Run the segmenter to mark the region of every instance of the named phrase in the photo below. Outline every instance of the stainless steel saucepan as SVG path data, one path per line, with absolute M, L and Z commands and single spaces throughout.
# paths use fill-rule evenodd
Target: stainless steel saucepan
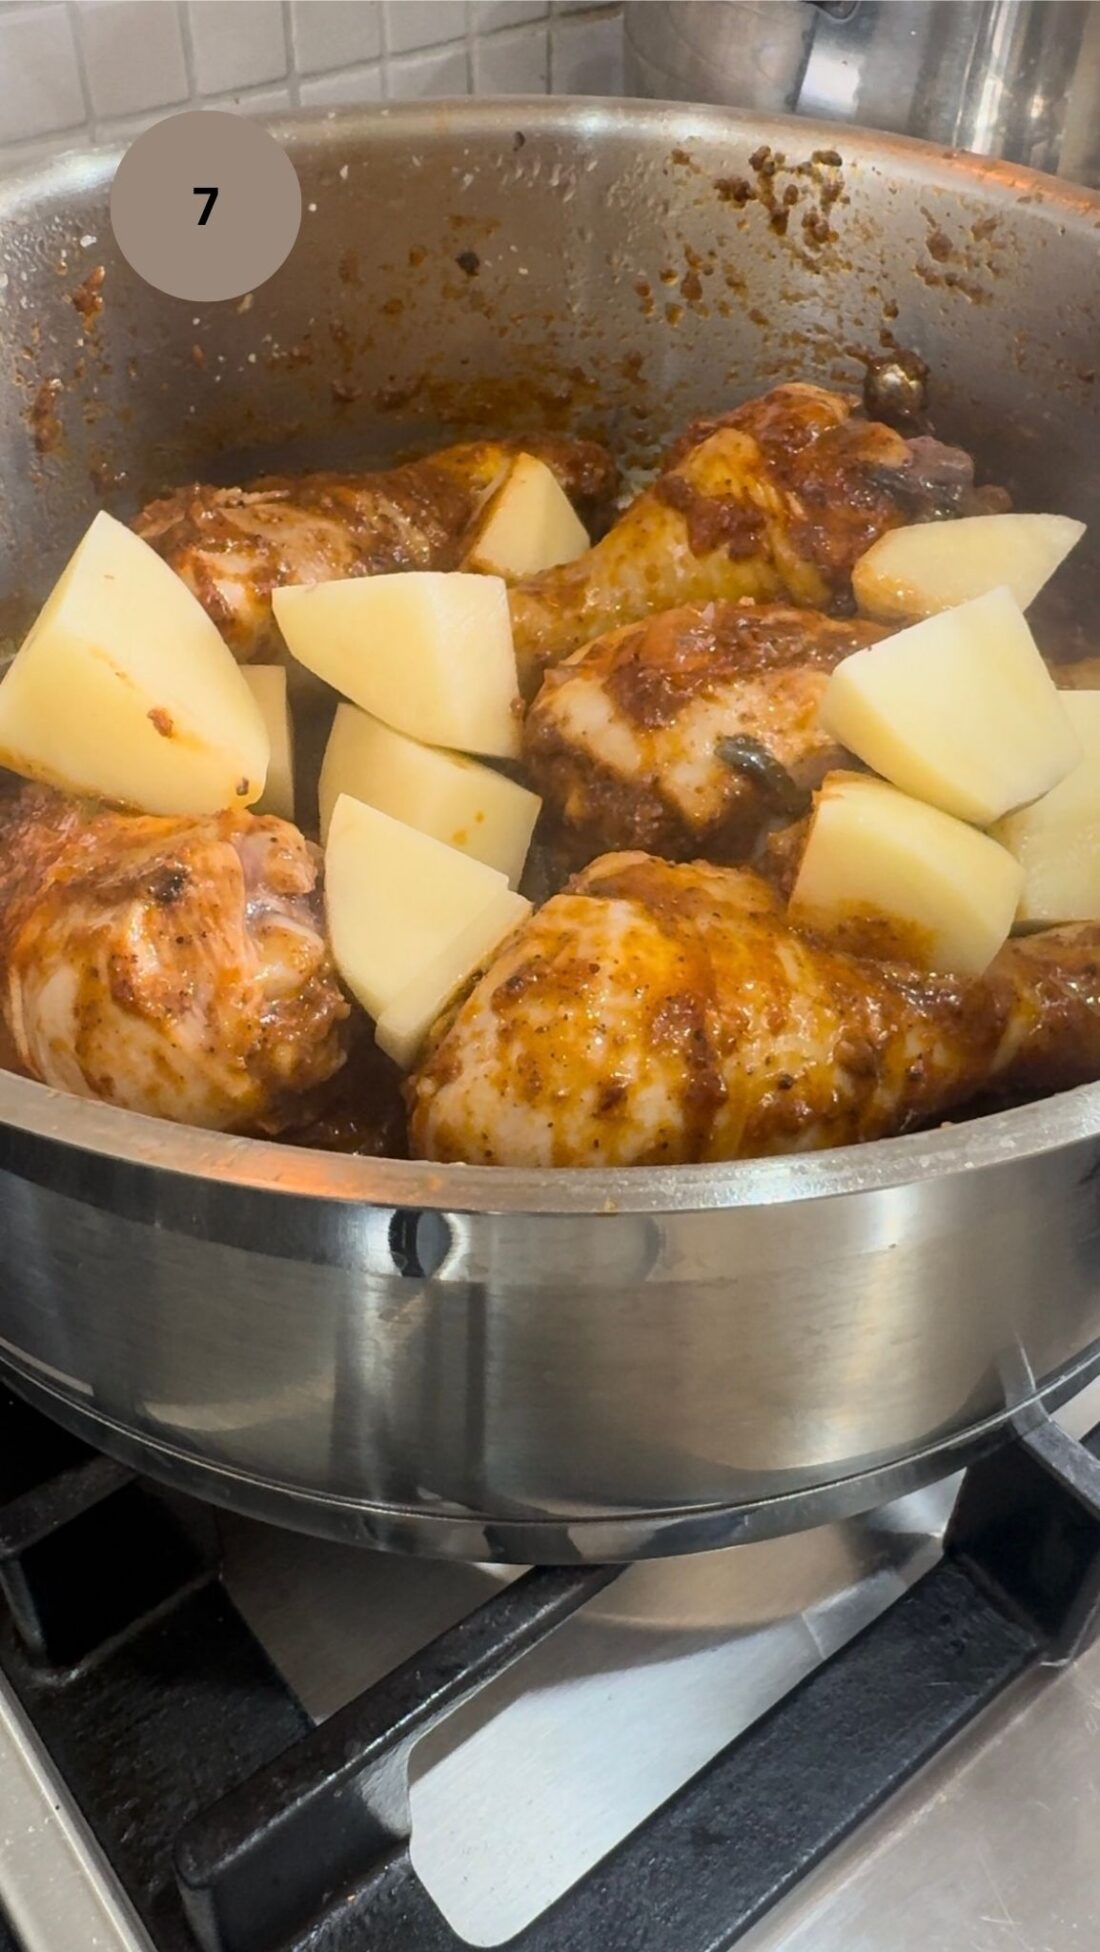
M 0 1076 L 0 1362 L 18 1388 L 96 1444 L 216 1501 L 391 1549 L 528 1561 L 645 1555 L 730 1543 L 855 1509 L 949 1467 L 1084 1378 L 1100 1359 L 1100 1088 L 863 1149 L 729 1167 L 543 1174 L 337 1157 L 164 1125 Z M 867 361 L 900 343 L 929 361 L 937 431 L 978 451 L 985 477 L 1006 480 L 1026 506 L 1071 511 L 1100 526 L 1100 195 L 894 138 L 708 110 L 585 101 L 410 107 L 281 124 L 303 182 L 304 224 L 290 261 L 251 301 L 200 307 L 157 296 L 117 256 L 107 218 L 111 155 L 65 158 L 0 189 L 0 583 L 12 632 L 101 500 L 125 512 L 164 483 L 290 462 L 367 462 L 479 426 L 577 425 L 639 460 L 686 420 L 792 375 L 858 385 Z M 1095 550 L 1075 564 L 1048 629 L 1100 628 Z

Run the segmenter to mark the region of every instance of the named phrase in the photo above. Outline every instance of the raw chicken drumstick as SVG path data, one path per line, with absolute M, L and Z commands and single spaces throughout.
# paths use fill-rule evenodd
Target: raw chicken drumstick
M 272 617 L 270 597 L 273 587 L 408 569 L 450 570 L 459 566 L 467 532 L 482 498 L 521 448 L 547 462 L 590 526 L 607 514 L 617 485 L 617 468 L 607 451 L 595 443 L 533 434 L 520 440 L 470 442 L 386 471 L 357 474 L 322 473 L 260 480 L 245 489 L 192 485 L 147 506 L 132 523 L 136 531 L 155 548 L 196 594 L 240 662 L 278 654 L 282 641 Z
M 670 858 L 744 859 L 769 823 L 797 818 L 804 798 L 845 757 L 819 724 L 818 708 L 831 671 L 844 657 L 886 634 L 878 625 L 777 606 L 719 602 L 670 610 L 605 635 L 548 672 L 524 727 L 525 758 L 535 785 L 556 821 L 556 836 L 577 863 L 610 848 L 641 848 Z
M 974 491 L 970 457 L 924 437 L 911 440 L 861 415 L 854 398 L 793 382 L 690 430 L 659 477 L 595 546 L 575 561 L 518 584 L 509 598 L 522 683 L 530 696 L 543 669 L 608 630 L 676 605 L 722 599 L 786 600 L 811 608 L 851 608 L 850 571 L 875 538 L 897 525 L 989 505 L 995 491 Z
M 207 1128 L 274 1134 L 309 1116 L 307 1095 L 330 1079 L 344 1061 L 346 1005 L 325 942 L 315 854 L 294 827 L 275 818 L 234 811 L 201 819 L 148 817 L 98 810 L 44 788 L 28 788 L 5 809 L 0 828 L 0 943 L 3 965 L 2 1012 L 23 1066 L 33 1077 L 56 1087 L 134 1110 Z
M 989 1086 L 1036 1094 L 1100 1078 L 1100 925 L 1080 925 L 1010 942 L 983 979 L 965 981 L 855 957 L 793 931 L 774 892 L 752 872 L 622 854 L 600 859 L 520 929 L 448 1021 L 408 1086 L 412 1153 L 436 1160 L 524 1166 L 585 1166 L 701 1162 L 790 1153 L 877 1139 L 942 1116 Z

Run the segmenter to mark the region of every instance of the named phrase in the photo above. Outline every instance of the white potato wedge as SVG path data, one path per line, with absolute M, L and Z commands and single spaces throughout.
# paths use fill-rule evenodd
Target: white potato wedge
M 537 795 L 476 760 L 413 740 L 348 703 L 337 708 L 322 765 L 318 791 L 322 841 L 326 837 L 333 807 L 344 792 L 499 870 L 514 888 L 521 876 L 541 803 Z
M 1002 586 L 1010 589 L 1021 609 L 1027 609 L 1085 532 L 1084 523 L 1058 514 L 998 513 L 902 527 L 883 534 L 857 562 L 853 572 L 853 591 L 862 614 L 883 621 L 918 619 L 943 611 Z
M 998 589 L 921 622 L 845 659 L 833 672 L 821 703 L 821 720 L 832 737 L 900 789 L 984 828 L 1007 812 L 1051 790 L 1081 758 L 1081 745 L 1021 610 L 1008 589 Z
M 376 1043 L 401 1067 L 408 1070 L 415 1063 L 433 1023 L 467 981 L 489 962 L 503 941 L 529 916 L 533 904 L 509 889 L 498 894 L 384 1009 L 375 1026 Z
M 254 804 L 263 791 L 269 755 L 265 722 L 240 668 L 196 598 L 151 547 L 113 517 L 101 511 L 85 534 L 0 684 L 0 763 L 25 776 L 152 814 L 202 814 Z
M 376 1017 L 508 885 L 502 874 L 364 803 L 343 794 L 332 811 L 325 851 L 325 901 L 333 956 L 342 979 L 370 1015 Z
M 978 975 L 988 966 L 1010 932 L 1024 878 L 1021 866 L 1006 849 L 972 827 L 865 774 L 829 774 L 816 800 L 810 831 L 790 903 L 791 920 L 829 934 L 847 933 L 857 946 L 861 930 L 886 953 L 894 951 L 929 968 L 962 975 Z
M 1004 818 L 991 829 L 991 836 L 1010 851 L 1023 866 L 1024 884 L 1016 918 L 1019 925 L 1048 926 L 1100 919 L 1100 691 L 1076 691 L 1065 696 L 1065 705 L 1083 748 L 1084 758 L 1058 786 L 1033 804 Z
M 491 494 L 479 518 L 475 535 L 463 565 L 465 569 L 499 576 L 511 582 L 577 559 L 590 548 L 590 538 L 559 482 L 547 464 L 528 454 L 518 454 L 501 483 Z
M 397 729 L 426 743 L 498 757 L 517 757 L 520 727 L 517 679 L 506 586 L 500 578 L 461 572 L 413 571 L 279 589 L 273 593 L 274 614 L 292 655 L 358 706 Z
M 263 717 L 269 740 L 270 755 L 264 792 L 255 809 L 258 813 L 275 815 L 290 822 L 295 820 L 294 763 L 294 732 L 288 697 L 287 672 L 283 666 L 254 664 L 240 667 Z

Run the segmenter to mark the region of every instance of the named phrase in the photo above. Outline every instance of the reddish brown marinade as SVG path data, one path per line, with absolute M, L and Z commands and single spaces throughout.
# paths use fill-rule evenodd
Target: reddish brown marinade
M 0 954 L 3 964 L 2 1012 L 25 1071 L 44 1082 L 137 1111 L 216 1129 L 274 1135 L 294 1126 L 310 1096 L 325 1087 L 344 1062 L 349 1009 L 335 974 L 323 929 L 316 852 L 288 822 L 236 811 L 199 818 L 144 816 L 114 811 L 31 786 L 6 804 L 0 828 Z
M 512 1165 L 650 1164 L 754 1157 L 878 1139 L 942 1117 L 985 1092 L 1058 1089 L 1100 1075 L 1100 926 L 1082 926 L 1008 944 L 984 979 L 967 980 L 853 954 L 790 926 L 775 893 L 754 874 L 697 863 L 675 866 L 636 854 L 599 860 L 519 930 L 446 1026 L 409 1086 L 411 1144 L 418 1156 Z
M 346 1065 L 328 1085 L 301 1104 L 301 1117 L 283 1136 L 288 1143 L 330 1151 L 372 1157 L 406 1157 L 407 1146 L 401 1072 L 376 1046 L 369 1025 L 362 1019 L 356 1025 Z
M 607 693 L 624 716 L 641 729 L 660 729 L 672 724 L 695 698 L 714 696 L 739 679 L 803 666 L 829 673 L 842 658 L 885 635 L 880 627 L 860 620 L 836 621 L 815 613 L 774 606 L 733 605 L 719 602 L 702 609 L 687 608 L 663 613 L 638 626 L 601 654 L 601 645 L 594 645 L 578 669 L 603 668 Z M 565 675 L 560 671 L 549 676 L 548 685 Z
M 452 569 L 460 564 L 469 528 L 483 497 L 521 448 L 546 461 L 588 522 L 599 527 L 609 510 L 617 484 L 617 469 L 606 450 L 594 443 L 535 434 L 515 440 L 472 442 L 387 471 L 350 475 L 330 473 L 260 479 L 244 489 L 194 485 L 146 506 L 133 525 L 188 583 L 240 660 L 271 653 L 280 644 L 271 613 L 271 590 L 282 585 L 411 569 Z
M 118 1103 L 191 1122 L 349 1151 L 422 1156 L 516 1165 L 659 1164 L 759 1156 L 876 1139 L 936 1120 L 973 1102 L 1055 1089 L 1100 1075 L 1100 926 L 1010 943 L 980 982 L 927 973 L 927 943 L 858 914 L 827 941 L 790 925 L 784 906 L 805 837 L 801 809 L 839 754 L 820 728 L 819 700 L 834 664 L 883 632 L 852 617 L 851 568 L 870 543 L 892 526 L 1004 505 L 975 486 L 967 455 L 868 418 L 851 397 L 792 384 L 687 430 L 646 492 L 608 529 L 618 476 L 604 448 L 551 435 L 469 443 L 380 473 L 267 478 L 244 488 L 187 487 L 145 509 L 134 524 L 193 589 L 240 659 L 279 652 L 270 595 L 280 585 L 461 564 L 482 502 L 520 448 L 546 460 L 598 539 L 579 559 L 518 585 L 509 595 L 522 684 L 534 701 L 524 730 L 528 774 L 548 802 L 545 828 L 584 871 L 548 898 L 444 1012 L 405 1091 L 407 1132 L 399 1077 L 341 991 L 325 940 L 317 851 L 286 823 L 234 813 L 197 821 L 145 819 L 31 791 L 0 812 L 0 949 L 4 962 L 3 1010 L 16 1056 L 32 1075 Z M 73 299 L 92 322 L 100 293 L 92 280 Z M 54 398 L 37 405 L 40 438 L 53 439 Z M 157 708 L 157 731 L 176 737 L 171 716 Z M 723 865 L 755 856 L 763 872 Z
M 963 510 L 972 491 L 973 469 L 969 457 L 921 437 L 910 441 L 884 424 L 865 419 L 853 398 L 806 385 L 791 383 L 716 418 L 697 422 L 674 448 L 658 478 L 593 550 L 576 562 L 525 581 L 512 592 L 511 607 L 522 678 L 530 694 L 544 670 L 602 633 L 672 606 L 716 600 L 789 601 L 807 607 L 843 612 L 852 609 L 850 581 L 853 564 L 876 537 L 900 523 Z
M 744 859 L 771 822 L 795 817 L 840 752 L 820 727 L 818 707 L 829 673 L 843 657 L 883 636 L 876 625 L 782 606 L 718 603 L 669 610 L 601 638 L 573 659 L 549 671 L 525 724 L 525 758 L 552 822 L 551 834 L 576 863 L 610 847 L 640 847 L 675 858 L 699 853 L 718 860 Z
M 653 491 L 656 501 L 683 516 L 689 547 L 694 556 L 703 557 L 722 548 L 736 561 L 751 556 L 765 537 L 766 527 L 763 515 L 758 509 L 737 499 L 709 496 L 681 474 L 669 471 L 658 478 Z

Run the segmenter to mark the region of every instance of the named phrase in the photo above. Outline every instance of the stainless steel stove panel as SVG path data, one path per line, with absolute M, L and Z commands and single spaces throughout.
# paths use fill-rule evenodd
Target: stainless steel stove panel
M 907 1498 L 866 1520 L 726 1552 L 633 1566 L 609 1590 L 419 1744 L 411 1771 L 412 1855 L 417 1872 L 454 1929 L 475 1946 L 500 1945 L 529 1923 L 782 1694 L 881 1610 L 934 1561 L 954 1493 L 950 1484 Z M 377 1558 L 231 1520 L 227 1525 L 227 1584 L 240 1609 L 311 1713 L 328 1714 L 501 1584 L 500 1570 Z
M 913 1495 L 866 1518 L 797 1537 L 629 1569 L 611 1589 L 421 1742 L 412 1762 L 414 1868 L 454 1928 L 473 1945 L 498 1945 L 513 1936 L 814 1665 L 860 1630 L 936 1560 L 956 1487 L 951 1483 Z M 1068 1669 L 1031 1672 L 742 1941 L 747 1952 L 1082 1952 L 1100 1939 L 1100 1643 Z M 235 1519 L 224 1522 L 227 1583 L 235 1602 L 309 1711 L 322 1719 L 516 1576 L 508 1570 L 377 1556 Z M 0 1685 L 0 1897 L 29 1952 L 146 1952 L 141 1929 L 20 1713 Z M 1100 1384 L 1072 1403 L 1059 1419 L 1076 1435 L 1100 1421 Z

